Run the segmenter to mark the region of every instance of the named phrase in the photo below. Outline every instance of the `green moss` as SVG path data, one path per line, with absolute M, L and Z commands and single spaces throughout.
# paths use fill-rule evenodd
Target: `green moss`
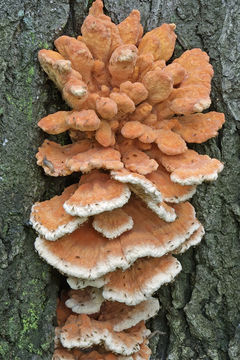
M 43 280 L 46 280 L 49 276 L 49 275 L 46 271 L 42 271 L 41 275 L 42 275 Z
M 15 103 L 13 97 L 9 94 L 5 94 L 5 96 L 9 104 L 14 105 L 15 105 Z
M 46 42 L 40 42 L 39 45 L 40 48 L 49 49 L 50 49 L 50 45 Z
M 7 358 L 7 354 L 9 353 L 9 348 L 8 343 L 4 341 L 0 341 L 0 354 L 2 357 L 3 358 Z
M 34 32 L 33 32 L 30 34 L 31 42 L 34 46 L 36 36 Z
M 37 329 L 38 321 L 38 316 L 36 308 L 36 304 L 32 303 L 31 305 L 30 303 L 29 316 L 29 317 L 25 319 L 23 319 L 23 325 L 24 325 L 23 329 L 23 333 L 30 330 L 31 329 Z
M 39 304 L 33 303 L 29 303 L 29 308 L 26 315 L 22 318 L 22 329 L 20 333 L 18 345 L 19 349 L 28 349 L 29 353 L 34 353 L 40 355 L 42 355 L 42 351 L 40 350 L 32 343 L 29 340 L 28 334 L 32 333 L 34 330 L 38 330 L 39 325 L 39 321 L 41 317 L 42 312 L 42 308 L 37 305 Z
M 28 313 L 22 320 L 23 330 L 22 328 L 20 339 L 29 331 L 32 329 L 37 329 L 38 325 L 38 315 L 39 310 L 36 309 L 37 305 L 33 303 L 31 303 L 29 308 Z
M 1 230 L 2 231 L 2 235 L 4 238 L 7 234 L 7 230 L 8 232 L 9 227 L 7 223 L 5 223 Z
M 27 83 L 30 84 L 32 83 L 32 81 L 34 73 L 34 68 L 32 65 L 29 69 L 27 79 Z
M 18 332 L 19 328 L 19 324 L 16 318 L 16 314 L 14 312 L 14 315 L 9 318 L 8 323 L 9 335 L 12 341 L 15 341 L 17 332 Z
M 36 285 L 37 287 L 38 281 L 37 279 L 31 279 L 30 284 L 32 285 Z

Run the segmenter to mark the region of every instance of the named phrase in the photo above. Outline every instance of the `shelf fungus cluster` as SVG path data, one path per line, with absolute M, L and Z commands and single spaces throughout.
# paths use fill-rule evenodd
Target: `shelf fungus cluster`
M 49 134 L 59 134 L 68 130 L 72 143 L 64 146 L 46 139 L 37 154 L 37 164 L 43 167 L 46 174 L 52 176 L 64 176 L 77 172 L 81 173 L 80 182 L 67 187 L 60 196 L 33 205 L 31 216 L 32 225 L 39 235 L 34 245 L 40 256 L 66 276 L 71 289 L 60 298 L 57 311 L 56 346 L 53 359 L 90 360 L 143 360 L 151 358 L 148 343 L 149 331 L 145 326 L 145 321 L 158 313 L 159 303 L 152 295 L 162 285 L 172 281 L 181 269 L 181 264 L 174 255 L 184 252 L 191 246 L 198 244 L 203 236 L 205 230 L 197 219 L 193 206 L 187 201 L 195 194 L 197 184 L 216 179 L 223 166 L 221 162 L 206 155 L 201 155 L 187 147 L 187 143 L 202 143 L 217 135 L 224 122 L 224 114 L 212 111 L 203 113 L 210 105 L 210 93 L 213 70 L 207 54 L 199 49 L 188 50 L 172 62 L 168 63 L 173 54 L 176 38 L 174 24 L 164 24 L 144 35 L 139 13 L 136 9 L 117 26 L 104 14 L 102 0 L 95 0 L 77 38 L 62 36 L 55 41 L 56 50 L 39 50 L 39 60 L 43 69 L 60 90 L 64 99 L 72 110 L 50 114 L 39 121 L 38 126 Z

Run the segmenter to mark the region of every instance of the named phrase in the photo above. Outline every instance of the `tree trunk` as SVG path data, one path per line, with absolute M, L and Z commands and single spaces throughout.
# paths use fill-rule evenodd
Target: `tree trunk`
M 151 339 L 152 359 L 185 360 L 210 359 L 215 360 L 240 359 L 240 314 L 239 225 L 240 217 L 239 194 L 240 173 L 239 156 L 240 143 L 238 133 L 240 114 L 239 99 L 240 77 L 240 6 L 238 0 L 200 0 L 196 1 L 186 0 L 134 0 L 105 0 L 106 13 L 116 22 L 121 21 L 134 7 L 142 12 L 142 23 L 146 31 L 166 22 L 176 24 L 178 38 L 174 57 L 178 56 L 185 50 L 197 47 L 208 52 L 215 71 L 212 87 L 212 104 L 211 109 L 225 113 L 227 121 L 218 138 L 194 147 L 198 151 L 220 159 L 225 163 L 225 169 L 216 182 L 199 186 L 193 201 L 198 217 L 205 227 L 206 235 L 200 246 L 179 257 L 184 269 L 173 284 L 163 287 L 157 294 L 162 305 L 159 315 L 148 323 L 152 330 L 158 330 Z M 0 178 L 1 197 L 0 220 L 0 318 L 1 322 L 0 339 L 0 358 L 17 360 L 40 359 L 51 359 L 55 322 L 56 298 L 61 278 L 52 268 L 40 260 L 33 247 L 35 235 L 28 223 L 31 205 L 36 201 L 48 198 L 61 190 L 67 179 L 49 178 L 37 166 L 34 156 L 45 135 L 37 127 L 37 120 L 49 113 L 66 108 L 59 93 L 40 68 L 37 59 L 37 51 L 42 48 L 52 48 L 54 39 L 63 34 L 75 36 L 80 33 L 80 26 L 87 13 L 90 1 L 85 0 L 0 0 L 0 34 L 1 46 L 0 77 L 2 94 L 0 98 L 1 134 L 1 155 Z M 64 141 L 64 137 L 59 136 L 57 140 Z

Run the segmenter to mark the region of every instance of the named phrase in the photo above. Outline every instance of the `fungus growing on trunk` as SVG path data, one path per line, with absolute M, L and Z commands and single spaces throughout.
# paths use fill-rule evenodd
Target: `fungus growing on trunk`
M 131 193 L 127 185 L 120 183 L 113 179 L 111 179 L 109 175 L 95 171 L 88 174 L 82 176 L 80 180 L 79 186 L 71 197 L 69 197 L 63 206 L 66 212 L 72 215 L 83 217 L 85 216 L 89 216 L 101 213 L 105 211 L 110 211 L 116 208 L 122 207 L 125 203 L 129 200 Z
M 144 35 L 139 12 L 135 10 L 117 26 L 103 12 L 102 0 L 95 0 L 81 28 L 82 35 L 76 39 L 68 36 L 62 36 L 54 41 L 57 51 L 43 49 L 39 53 L 39 60 L 44 70 L 62 93 L 63 97 L 71 109 L 46 116 L 38 122 L 40 128 L 53 135 L 68 131 L 73 144 L 61 145 L 46 139 L 37 154 L 37 162 L 49 176 L 66 176 L 76 172 L 83 173 L 78 184 L 70 185 L 61 195 L 33 205 L 30 221 L 39 235 L 35 242 L 35 247 L 41 257 L 68 277 L 68 282 L 72 290 L 62 296 L 57 309 L 56 348 L 52 359 L 91 360 L 147 360 L 150 356 L 147 338 L 150 332 L 145 328 L 144 321 L 155 315 L 159 307 L 158 301 L 151 296 L 161 286 L 173 280 L 181 270 L 181 263 L 172 255 L 181 253 L 200 242 L 204 234 L 204 228 L 197 219 L 192 205 L 187 202 L 194 194 L 199 183 L 216 179 L 223 166 L 220 161 L 187 148 L 187 143 L 201 143 L 215 136 L 224 123 L 224 115 L 213 111 L 202 114 L 210 105 L 211 80 L 213 71 L 208 55 L 200 49 L 188 50 L 170 64 L 166 64 L 173 54 L 176 39 L 175 24 L 163 24 Z M 92 348 L 85 353 L 84 348 Z
M 131 216 L 130 216 L 120 208 L 116 209 L 115 209 L 110 212 L 104 212 L 100 214 L 94 216 L 94 219 L 92 224 L 95 230 L 99 232 L 104 236 L 110 239 L 116 238 L 122 234 L 126 231 L 131 230 L 133 227 L 133 220 Z
M 92 346 L 102 344 L 106 350 L 119 354 L 127 356 L 132 354 L 140 350 L 140 346 L 150 333 L 146 328 L 143 321 L 140 322 L 135 326 L 120 332 L 114 331 L 110 322 L 104 321 L 98 321 L 89 317 L 86 315 L 70 315 L 65 324 L 61 329 L 60 334 L 60 341 L 65 348 L 91 348 Z
M 71 233 L 79 227 L 83 223 L 87 220 L 87 217 L 75 217 L 70 215 L 64 210 L 63 206 L 66 200 L 68 200 L 74 193 L 77 189 L 77 185 L 75 184 L 66 188 L 62 194 L 62 195 L 51 198 L 53 199 L 42 202 L 38 202 L 33 205 L 31 214 L 30 219 L 31 224 L 36 231 L 47 240 L 55 240 L 63 236 L 68 233 Z
M 41 237 L 36 238 L 35 246 L 40 256 L 44 258 L 48 263 L 55 267 L 61 272 L 67 275 L 85 279 L 95 279 L 119 268 L 124 269 L 128 268 L 139 258 L 148 256 L 159 258 L 178 247 L 192 235 L 195 230 L 200 226 L 196 218 L 194 209 L 190 203 L 185 203 L 175 204 L 174 207 L 178 218 L 174 222 L 168 223 L 161 219 L 140 201 L 133 198 L 124 208 L 125 213 L 132 217 L 134 224 L 132 230 L 126 232 L 114 239 L 110 241 L 92 228 L 90 221 L 86 222 L 80 227 L 72 233 L 66 235 L 54 242 L 45 239 Z
M 79 290 L 77 291 L 73 290 L 69 291 L 68 296 L 69 294 L 69 299 L 65 301 L 65 305 L 69 308 L 75 313 L 80 314 L 94 314 L 100 311 L 101 305 L 104 300 L 99 289 L 91 287 L 87 288 L 83 289 L 85 290 Z

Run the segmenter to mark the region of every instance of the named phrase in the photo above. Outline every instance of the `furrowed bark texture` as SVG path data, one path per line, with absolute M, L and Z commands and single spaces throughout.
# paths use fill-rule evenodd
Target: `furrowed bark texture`
M 236 360 L 240 358 L 240 309 L 239 230 L 240 215 L 239 196 L 240 170 L 239 157 L 240 143 L 238 131 L 240 116 L 239 98 L 240 78 L 240 6 L 238 0 L 200 0 L 196 1 L 188 0 L 134 0 L 105 0 L 106 11 L 116 23 L 126 17 L 132 8 L 139 9 L 146 32 L 165 22 L 176 23 L 178 39 L 174 57 L 188 49 L 199 47 L 209 53 L 215 73 L 212 85 L 212 105 L 210 109 L 226 113 L 227 121 L 218 138 L 195 147 L 198 151 L 220 159 L 225 163 L 225 169 L 216 182 L 200 186 L 193 200 L 199 218 L 205 226 L 206 236 L 198 248 L 190 251 L 179 257 L 184 269 L 174 283 L 161 289 L 157 294 L 162 304 L 161 312 L 148 325 L 156 331 L 151 339 L 152 359 L 185 360 L 203 359 L 222 360 Z M 35 201 L 49 198 L 61 190 L 67 179 L 47 178 L 36 164 L 34 156 L 45 135 L 37 128 L 37 120 L 51 112 L 66 108 L 59 93 L 40 68 L 37 59 L 37 51 L 41 48 L 52 48 L 54 39 L 63 34 L 77 35 L 91 2 L 80 0 L 0 0 L 0 38 L 1 44 L 0 67 L 1 94 L 0 99 L 1 154 L 0 175 L 1 204 L 0 209 L 0 316 L 1 323 L 0 338 L 0 359 L 26 360 L 51 359 L 55 316 L 56 299 L 59 286 L 59 277 L 49 266 L 42 262 L 34 252 L 33 243 L 35 235 L 28 224 L 30 208 Z M 65 141 L 64 137 L 59 137 L 57 141 Z

